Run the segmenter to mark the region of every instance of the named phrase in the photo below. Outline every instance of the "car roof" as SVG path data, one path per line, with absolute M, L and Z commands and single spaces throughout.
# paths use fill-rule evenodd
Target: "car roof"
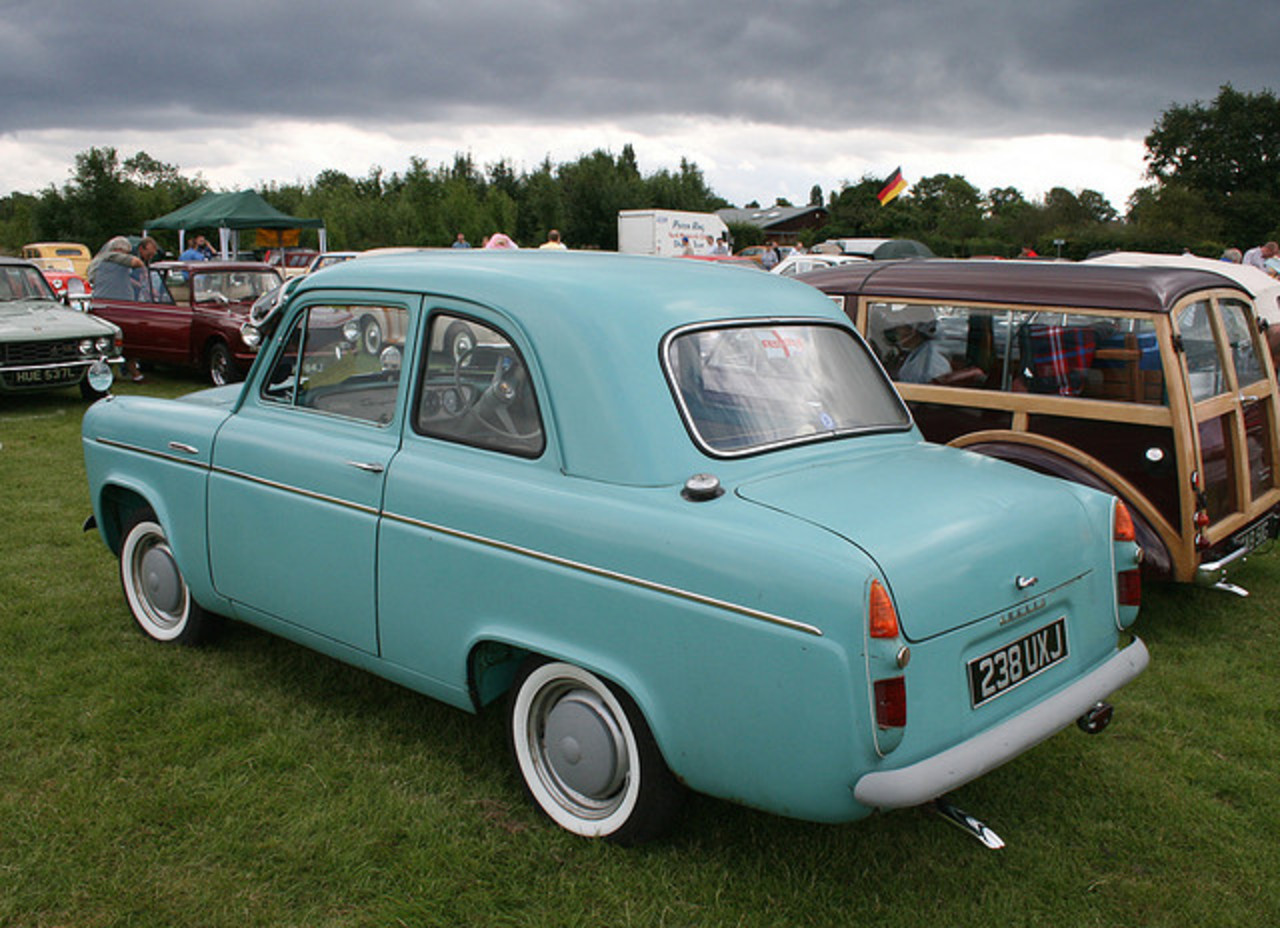
M 12 256 L 0 255 L 0 264 L 12 266 L 13 265 L 23 266 L 38 270 L 39 269 L 31 260 Z
M 1273 324 L 1280 322 L 1280 281 L 1255 267 L 1216 259 L 1185 255 L 1136 252 L 1113 252 L 1089 258 L 1088 262 L 1132 266 L 1177 266 L 1202 269 L 1230 278 L 1239 284 L 1254 297 L 1258 314 Z
M 1205 270 L 1176 267 L 1138 267 L 1066 262 L 932 259 L 840 265 L 795 277 L 828 293 L 922 299 L 1108 309 L 1166 314 L 1185 296 L 1196 291 L 1217 288 L 1234 289 L 1248 295 L 1244 287 L 1222 275 Z
M 179 269 L 185 269 L 195 271 L 216 271 L 237 270 L 276 271 L 276 268 L 261 262 L 239 261 L 203 260 L 187 261 L 168 260 L 151 263 L 151 268 L 156 270 Z
M 490 318 L 534 352 L 555 418 L 562 466 L 568 474 L 615 483 L 654 486 L 676 484 L 707 466 L 707 459 L 691 441 L 675 409 L 659 355 L 663 336 L 685 325 L 715 321 L 812 317 L 849 327 L 847 317 L 823 294 L 794 280 L 717 263 L 660 257 L 569 251 L 448 249 L 365 257 L 326 268 L 323 274 L 301 279 L 290 299 L 341 299 L 341 291 L 425 293 L 429 311 L 435 294 L 444 310 Z M 649 414 L 656 402 L 668 403 L 668 408 Z
M 823 300 L 810 301 L 784 281 L 761 274 L 743 274 L 741 268 L 723 266 L 722 262 L 574 251 L 442 249 L 399 254 L 369 255 L 326 269 L 325 276 L 306 280 L 296 292 L 341 287 L 389 289 L 450 295 L 498 308 L 520 311 L 519 322 L 531 332 L 545 327 L 549 335 L 569 325 L 592 330 L 606 317 L 621 339 L 648 338 L 684 324 L 709 320 L 783 315 L 841 315 L 828 312 Z

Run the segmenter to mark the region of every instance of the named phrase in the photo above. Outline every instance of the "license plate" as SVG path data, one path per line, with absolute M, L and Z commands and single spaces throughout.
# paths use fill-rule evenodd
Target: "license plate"
M 38 387 L 53 384 L 71 383 L 77 381 L 83 376 L 84 368 L 80 366 L 72 367 L 46 368 L 2 372 L 4 383 L 11 388 Z
M 1068 654 L 1065 616 L 1016 640 L 968 662 L 967 667 L 972 707 L 977 707 L 1012 689 L 1065 659 Z
M 1232 546 L 1237 549 L 1242 547 L 1249 551 L 1253 551 L 1274 536 L 1272 529 L 1273 518 L 1269 516 L 1235 534 L 1232 538 Z

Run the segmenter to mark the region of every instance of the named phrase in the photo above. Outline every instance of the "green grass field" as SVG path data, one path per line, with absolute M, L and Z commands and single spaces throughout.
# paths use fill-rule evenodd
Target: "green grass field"
M 1151 647 L 1152 668 L 1116 698 L 1116 722 L 1096 738 L 1072 729 L 955 794 L 954 799 L 1002 835 L 1009 847 L 993 853 L 925 810 L 906 810 L 839 827 L 795 822 L 696 796 L 672 837 L 634 851 L 574 838 L 542 820 L 526 802 L 504 746 L 501 712 L 470 716 L 251 628 L 233 624 L 216 645 L 198 650 L 159 646 L 135 631 L 121 596 L 114 560 L 95 534 L 80 531 L 89 509 L 79 442 L 82 401 L 70 390 L 0 402 L 0 926 L 654 926 L 1272 926 L 1280 924 L 1280 615 L 1280 555 L 1256 556 L 1236 578 L 1254 593 L 1248 600 L 1198 589 L 1148 587 L 1137 629 Z M 117 392 L 174 395 L 200 387 L 198 380 L 154 374 Z

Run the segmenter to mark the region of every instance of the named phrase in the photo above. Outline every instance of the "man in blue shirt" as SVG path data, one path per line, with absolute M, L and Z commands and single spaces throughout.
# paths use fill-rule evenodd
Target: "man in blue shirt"
M 203 235 L 196 235 L 187 248 L 180 254 L 179 259 L 183 261 L 202 261 L 207 260 L 213 255 L 213 250 Z

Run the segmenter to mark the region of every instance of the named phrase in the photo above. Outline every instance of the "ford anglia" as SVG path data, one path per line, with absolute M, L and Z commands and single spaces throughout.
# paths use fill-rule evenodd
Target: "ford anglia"
M 278 311 L 246 381 L 173 400 L 111 396 L 84 416 L 83 444 L 97 530 L 119 561 L 125 599 L 140 630 L 159 642 L 198 643 L 225 617 L 251 623 L 468 711 L 504 704 L 516 768 L 535 804 L 569 832 L 634 844 L 670 825 L 685 787 L 799 819 L 836 822 L 933 801 L 1078 721 L 1097 731 L 1111 716 L 1104 700 L 1145 668 L 1148 651 L 1128 630 L 1139 611 L 1138 549 L 1128 511 L 1111 495 L 924 440 L 867 345 L 831 301 L 803 283 L 692 262 L 618 255 L 471 251 L 393 255 L 348 262 L 298 282 Z M 371 315 L 393 336 L 371 347 L 348 322 Z M 460 346 L 442 335 L 461 321 L 472 335 Z

